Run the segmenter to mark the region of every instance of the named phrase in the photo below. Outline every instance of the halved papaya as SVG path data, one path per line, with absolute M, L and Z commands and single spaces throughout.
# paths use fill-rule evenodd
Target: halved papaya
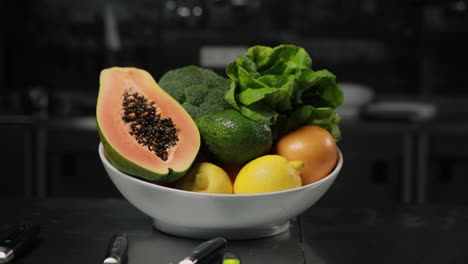
M 152 76 L 145 70 L 133 68 L 112 67 L 101 71 L 100 78 L 100 85 L 96 111 L 97 124 L 100 137 L 109 159 L 114 166 L 125 173 L 150 181 L 167 182 L 174 182 L 185 174 L 195 159 L 200 147 L 200 134 L 194 121 L 181 105 L 163 90 L 159 86 Z

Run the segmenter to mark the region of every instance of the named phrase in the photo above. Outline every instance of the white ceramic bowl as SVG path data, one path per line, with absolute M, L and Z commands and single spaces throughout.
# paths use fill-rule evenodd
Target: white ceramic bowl
M 154 227 L 163 232 L 179 236 L 204 239 L 218 236 L 222 236 L 228 239 L 243 239 L 264 237 L 276 235 L 289 229 L 289 220 L 302 213 L 318 201 L 329 188 L 334 181 L 342 167 L 343 161 L 342 153 L 339 151 L 339 160 L 334 170 L 328 176 L 317 182 L 297 188 L 278 192 L 255 194 L 209 194 L 185 191 L 162 186 L 150 183 L 128 175 L 118 170 L 107 159 L 102 143 L 99 146 L 99 154 L 104 167 L 112 181 L 125 198 L 138 209 L 152 218 Z

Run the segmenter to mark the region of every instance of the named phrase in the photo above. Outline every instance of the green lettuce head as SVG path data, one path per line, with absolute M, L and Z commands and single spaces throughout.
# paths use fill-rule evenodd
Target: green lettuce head
M 225 100 L 244 115 L 253 120 L 271 125 L 278 137 L 302 125 L 313 124 L 321 126 L 330 131 L 337 141 L 341 138 L 340 131 L 338 125 L 340 118 L 334 109 L 343 103 L 343 93 L 336 81 L 336 76 L 327 70 L 313 71 L 312 66 L 312 61 L 309 55 L 302 47 L 284 44 L 275 47 L 255 46 L 248 49 L 244 55 L 240 56 L 226 67 L 226 72 L 231 80 L 230 88 L 225 96 Z

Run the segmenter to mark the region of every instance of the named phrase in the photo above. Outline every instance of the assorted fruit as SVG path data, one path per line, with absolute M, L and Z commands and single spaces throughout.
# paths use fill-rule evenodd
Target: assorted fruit
M 246 194 L 272 192 L 297 188 L 317 181 L 329 175 L 336 165 L 338 158 L 337 142 L 341 137 L 339 126 L 340 118 L 334 109 L 343 102 L 343 95 L 334 75 L 326 70 L 312 70 L 312 60 L 303 48 L 292 45 L 280 45 L 276 47 L 253 46 L 226 67 L 228 79 L 210 70 L 191 65 L 169 71 L 161 77 L 158 83 L 149 73 L 141 69 L 113 67 L 102 71 L 96 113 L 99 134 L 109 160 L 118 169 L 130 175 L 153 183 L 193 192 L 228 194 Z

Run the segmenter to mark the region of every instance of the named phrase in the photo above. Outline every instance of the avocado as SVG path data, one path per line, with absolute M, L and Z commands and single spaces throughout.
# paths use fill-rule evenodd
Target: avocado
M 216 160 L 226 163 L 235 164 L 244 164 L 251 160 L 269 152 L 272 146 L 272 131 L 269 125 L 252 120 L 244 116 L 238 111 L 234 109 L 230 109 L 200 116 L 195 119 L 198 128 L 205 148 Z

